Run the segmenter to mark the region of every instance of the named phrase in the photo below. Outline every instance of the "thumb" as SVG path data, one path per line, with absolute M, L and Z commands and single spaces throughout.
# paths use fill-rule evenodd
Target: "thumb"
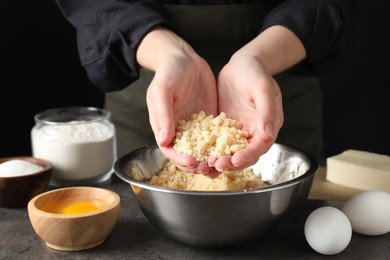
M 161 86 L 157 86 L 153 81 L 148 89 L 147 94 L 147 103 L 148 107 L 149 117 L 150 124 L 154 133 L 156 141 L 159 147 L 163 147 L 167 146 L 171 144 L 175 134 L 175 122 L 174 118 L 172 97 L 169 96 L 168 92 L 164 91 L 161 91 Z

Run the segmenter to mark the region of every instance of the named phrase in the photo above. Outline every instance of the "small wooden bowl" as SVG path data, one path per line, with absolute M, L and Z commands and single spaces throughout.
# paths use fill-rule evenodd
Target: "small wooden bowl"
M 46 245 L 54 249 L 64 251 L 74 251 L 87 249 L 95 247 L 104 242 L 113 229 L 117 221 L 120 210 L 120 198 L 118 194 L 112 191 L 106 189 L 94 187 L 68 187 L 49 191 L 39 195 L 32 199 L 28 204 L 28 214 L 33 228 L 39 237 L 46 242 Z M 56 213 L 51 206 L 64 200 L 73 201 L 95 202 L 100 200 L 98 209 L 89 212 L 69 214 L 60 213 Z
M 42 192 L 46 191 L 51 175 L 52 166 L 51 163 L 45 160 L 29 156 L 20 156 L 16 157 L 12 157 L 0 158 L 0 163 L 12 160 L 25 160 L 43 167 L 43 170 L 35 173 L 20 176 L 0 177 L 0 207 L 26 207 L 27 203 L 34 197 Z

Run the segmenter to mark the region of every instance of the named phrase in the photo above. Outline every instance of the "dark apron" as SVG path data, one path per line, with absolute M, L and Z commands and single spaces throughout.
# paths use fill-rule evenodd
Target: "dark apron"
M 165 5 L 167 11 L 176 26 L 177 33 L 186 40 L 195 50 L 201 56 L 207 60 L 216 76 L 232 55 L 236 51 L 256 36 L 259 32 L 264 15 L 279 2 L 274 0 L 256 4 L 205 6 Z M 298 147 L 317 157 L 322 156 L 322 145 L 321 96 L 317 78 L 291 77 L 276 77 L 281 88 L 284 103 L 285 123 L 279 134 L 277 142 Z M 118 156 L 123 155 L 139 147 L 155 142 L 154 136 L 149 123 L 146 101 L 146 90 L 154 75 L 151 71 L 141 70 L 140 79 L 121 91 L 106 94 L 106 107 L 112 114 L 112 120 L 117 130 L 117 138 Z

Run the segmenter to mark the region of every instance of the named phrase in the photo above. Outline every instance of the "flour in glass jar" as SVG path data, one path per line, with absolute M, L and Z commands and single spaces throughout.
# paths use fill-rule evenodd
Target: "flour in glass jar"
M 61 181 L 75 181 L 88 179 L 106 174 L 112 170 L 113 163 L 115 159 L 114 130 L 107 125 L 100 122 L 88 122 L 77 121 L 64 124 L 46 125 L 40 128 L 33 128 L 32 133 L 32 147 L 34 156 L 45 159 L 51 162 L 53 166 L 52 178 Z

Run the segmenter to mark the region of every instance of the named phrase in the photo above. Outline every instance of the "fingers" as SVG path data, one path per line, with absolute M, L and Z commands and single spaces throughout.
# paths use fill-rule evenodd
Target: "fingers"
M 197 171 L 198 163 L 194 157 L 186 155 L 181 153 L 177 153 L 176 150 L 174 150 L 172 146 L 167 146 L 169 147 L 160 147 L 161 152 L 169 159 L 174 162 L 176 166 L 184 171 L 189 172 L 195 172 Z
M 220 73 L 219 78 L 219 108 L 223 111 L 238 118 L 243 127 L 249 134 L 249 144 L 243 149 L 238 151 L 231 156 L 225 156 L 212 161 L 208 163 L 214 166 L 218 170 L 240 170 L 250 166 L 257 162 L 260 156 L 268 151 L 276 139 L 284 120 L 281 94 L 279 86 L 275 80 L 266 72 L 261 64 L 253 63 L 253 59 L 241 60 L 235 58 L 234 63 L 228 64 L 227 70 Z M 243 62 L 247 69 L 245 80 L 238 74 L 231 73 L 231 70 L 237 69 Z
M 171 144 L 175 134 L 175 119 L 173 109 L 173 97 L 168 88 L 165 87 L 163 82 L 159 81 L 158 77 L 156 76 L 151 83 L 147 91 L 147 100 L 149 116 L 149 120 L 157 142 L 158 146 L 163 147 L 167 146 Z
M 251 140 L 251 142 L 244 148 L 238 151 L 231 156 L 225 156 L 218 158 L 215 162 L 215 168 L 219 171 L 234 171 L 241 170 L 250 166 L 256 163 L 261 155 L 265 154 L 270 148 L 274 143 L 272 139 L 268 141 L 264 141 L 264 139 L 259 135 L 255 135 Z
M 216 166 L 225 169 L 228 167 L 235 170 L 244 168 L 254 164 L 258 161 L 259 157 L 267 152 L 275 142 L 284 120 L 281 94 L 275 80 L 271 84 L 276 84 L 271 92 L 267 95 L 258 97 L 257 104 L 256 112 L 257 118 L 258 124 L 254 123 L 255 132 L 254 131 L 249 144 L 243 149 L 238 151 L 232 156 L 230 164 L 223 160 L 216 162 Z
M 189 168 L 184 166 L 176 165 L 176 167 L 177 167 L 181 170 L 188 173 L 192 173 L 201 174 L 211 179 L 214 179 L 218 177 L 222 172 L 217 170 L 213 167 L 209 168 L 206 163 L 201 163 L 200 165 L 199 163 L 199 168 Z M 203 168 L 204 167 L 206 168 Z
M 181 153 L 177 153 L 175 149 L 171 146 L 167 147 L 160 147 L 161 152 L 174 163 L 180 169 L 186 172 L 196 173 L 213 176 L 216 176 L 215 170 L 213 167 L 209 167 L 209 165 L 205 162 L 198 162 L 194 157 Z
M 256 128 L 252 137 L 249 145 L 239 153 L 235 154 L 232 159 L 232 164 L 237 166 L 240 165 L 242 158 L 250 158 L 251 161 L 257 160 L 259 156 L 267 152 L 272 145 L 276 140 L 280 129 L 284 122 L 282 99 L 279 86 L 275 80 L 272 78 L 264 83 L 269 85 L 267 93 L 255 92 L 256 114 L 257 115 L 259 124 L 255 124 Z
M 232 156 L 223 156 L 214 161 L 214 165 L 215 169 L 220 172 L 224 170 L 231 171 L 229 170 L 234 169 L 234 166 L 231 161 Z
M 217 178 L 221 173 L 222 172 L 218 171 L 214 168 L 210 168 L 210 171 L 206 174 L 205 175 L 210 178 L 213 179 Z

